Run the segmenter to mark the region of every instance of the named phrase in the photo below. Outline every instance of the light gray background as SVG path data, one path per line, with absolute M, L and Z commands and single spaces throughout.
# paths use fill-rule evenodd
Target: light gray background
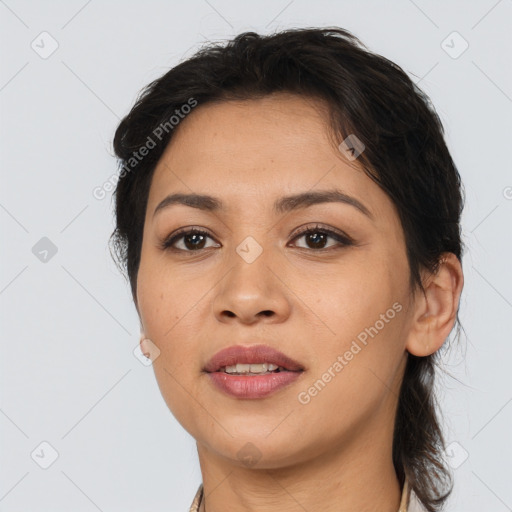
M 445 368 L 454 376 L 441 378 L 439 387 L 456 486 L 447 510 L 461 512 L 499 512 L 512 510 L 511 463 L 512 402 L 510 320 L 512 316 L 511 236 L 510 223 L 512 210 L 511 135 L 512 82 L 510 69 L 512 1 L 321 1 L 290 0 L 271 1 L 195 0 L 189 2 L 72 0 L 47 2 L 0 0 L 1 52 L 0 80 L 2 189 L 0 197 L 1 247 L 0 294 L 2 322 L 0 510 L 4 512 L 38 511 L 187 511 L 201 478 L 194 442 L 174 419 L 161 398 L 151 366 L 144 366 L 132 353 L 139 340 L 139 326 L 128 288 L 111 259 L 106 243 L 113 227 L 110 199 L 96 200 L 91 191 L 117 171 L 111 148 L 115 126 L 131 107 L 140 89 L 195 50 L 203 40 L 231 37 L 244 30 L 265 32 L 296 26 L 341 26 L 355 33 L 371 49 L 397 62 L 430 96 L 445 126 L 447 142 L 465 183 L 467 199 L 463 222 L 465 245 L 465 286 L 461 302 L 461 319 L 468 337 L 461 337 L 462 349 L 445 352 Z M 43 236 L 57 246 L 57 253 L 43 262 L 32 251 Z M 45 470 L 38 465 L 52 459 L 44 440 L 58 452 L 58 459 Z M 56 52 L 44 59 L 39 54 L 52 48 L 45 30 L 59 43 Z M 455 59 L 465 43 L 454 31 L 470 44 L 467 50 Z

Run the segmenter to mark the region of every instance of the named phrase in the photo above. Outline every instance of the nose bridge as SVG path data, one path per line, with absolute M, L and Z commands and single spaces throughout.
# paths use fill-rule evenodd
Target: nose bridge
M 263 242 L 264 230 L 260 230 L 259 234 L 246 236 L 235 248 L 228 261 L 229 271 L 222 281 L 214 300 L 214 311 L 217 316 L 229 312 L 247 321 L 261 313 L 271 311 L 278 316 L 284 314 L 287 309 L 288 300 L 285 291 L 285 287 L 276 276 L 276 270 L 272 264 L 275 260 L 271 243 L 262 244 L 258 241 L 256 236 Z
M 236 246 L 229 263 L 233 266 L 231 273 L 231 286 L 240 284 L 242 289 L 246 288 L 246 293 L 254 289 L 263 294 L 268 294 L 274 286 L 273 279 L 269 277 L 273 275 L 269 268 L 272 266 L 272 260 L 275 260 L 275 255 L 272 254 L 272 248 L 270 243 L 265 243 L 263 239 L 265 235 L 261 232 L 254 236 L 248 235 Z

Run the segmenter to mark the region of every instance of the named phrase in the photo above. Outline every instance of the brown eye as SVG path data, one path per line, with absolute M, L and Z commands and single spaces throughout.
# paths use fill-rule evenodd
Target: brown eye
M 172 250 L 190 252 L 199 251 L 206 248 L 206 242 L 208 238 L 212 239 L 208 233 L 204 231 L 196 229 L 190 229 L 188 230 L 183 230 L 173 234 L 161 243 L 161 248 L 164 250 L 173 248 Z M 181 242 L 181 247 L 177 247 L 177 242 Z
M 345 246 L 353 245 L 353 241 L 348 236 L 323 227 L 318 226 L 307 228 L 295 236 L 293 240 L 296 240 L 300 238 L 304 238 L 306 243 L 306 247 L 299 247 L 308 249 L 319 250 L 329 249 L 332 247 L 337 245 L 342 247 Z M 339 242 L 326 247 L 326 243 L 329 238 Z
M 341 248 L 354 244 L 353 240 L 345 234 L 318 226 L 307 227 L 295 236 L 293 240 L 304 238 L 306 245 L 298 248 L 309 249 L 316 251 L 328 250 L 332 248 Z M 161 249 L 185 252 L 197 252 L 216 245 L 206 246 L 208 239 L 214 240 L 208 232 L 198 229 L 183 229 L 165 239 L 161 244 Z M 337 243 L 327 245 L 329 239 L 333 240 Z

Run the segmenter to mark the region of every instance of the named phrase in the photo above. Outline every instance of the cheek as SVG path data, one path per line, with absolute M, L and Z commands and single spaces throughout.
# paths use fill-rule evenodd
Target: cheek
M 318 303 L 319 311 L 331 331 L 322 336 L 318 336 L 315 345 L 316 360 L 310 376 L 301 388 L 304 411 L 312 420 L 304 424 L 303 435 L 310 429 L 309 434 L 314 437 L 316 429 L 322 428 L 326 435 L 336 436 L 339 431 L 350 432 L 377 411 L 383 402 L 398 394 L 397 379 L 404 354 L 402 339 L 402 331 L 406 315 L 399 289 L 390 278 L 379 272 L 368 272 L 348 275 L 341 285 L 330 284 L 329 291 Z M 325 411 L 331 411 L 326 418 Z
M 139 309 L 147 337 L 163 341 L 169 339 L 185 325 L 187 315 L 193 308 L 198 299 L 194 286 L 188 285 L 174 273 L 167 271 L 161 259 L 156 258 L 142 257 L 137 280 L 137 296 Z
M 324 279 L 318 289 L 316 300 L 312 302 L 315 310 L 328 328 L 322 337 L 324 341 L 318 345 L 316 374 L 324 372 L 336 362 L 338 356 L 344 356 L 344 374 L 350 374 L 359 381 L 364 381 L 369 378 L 375 379 L 369 369 L 386 380 L 393 374 L 403 355 L 403 331 L 406 320 L 406 300 L 408 296 L 408 266 L 406 261 L 396 253 L 391 257 L 383 253 L 361 254 L 353 265 L 346 265 L 333 279 Z M 338 383 L 344 379 L 338 378 Z
M 157 346 L 160 352 L 158 357 L 152 362 L 155 377 L 161 393 L 170 411 L 181 421 L 186 420 L 192 413 L 190 406 L 190 396 L 184 389 L 194 394 L 193 382 L 194 369 L 198 364 L 197 353 L 199 348 L 194 345 L 194 337 L 189 335 L 197 324 L 197 319 L 194 319 L 193 308 L 198 299 L 184 283 L 178 282 L 159 268 L 156 261 L 152 262 L 147 260 L 139 268 L 137 284 L 137 298 L 145 335 Z
M 347 334 L 349 329 L 357 326 L 361 329 L 372 324 L 396 302 L 402 299 L 404 274 L 397 273 L 376 262 L 355 266 L 348 266 L 339 273 L 318 286 L 316 298 L 313 302 L 316 309 L 328 325 L 339 335 Z

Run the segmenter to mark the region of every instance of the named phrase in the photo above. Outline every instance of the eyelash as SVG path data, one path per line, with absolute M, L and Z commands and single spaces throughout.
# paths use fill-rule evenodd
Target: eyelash
M 313 227 L 307 226 L 294 235 L 293 240 L 295 240 L 304 236 L 312 233 L 325 235 L 336 240 L 341 245 L 318 249 L 300 248 L 318 252 L 324 252 L 343 248 L 349 246 L 354 245 L 354 241 L 347 235 L 341 232 L 334 231 L 328 228 L 325 228 L 317 224 Z M 172 247 L 175 243 L 177 241 L 188 235 L 202 235 L 214 239 L 207 231 L 195 228 L 184 228 L 171 235 L 162 241 L 160 245 L 160 249 L 165 250 L 171 250 L 177 252 L 182 252 L 189 253 L 200 252 L 205 249 L 192 250 L 178 249 Z

